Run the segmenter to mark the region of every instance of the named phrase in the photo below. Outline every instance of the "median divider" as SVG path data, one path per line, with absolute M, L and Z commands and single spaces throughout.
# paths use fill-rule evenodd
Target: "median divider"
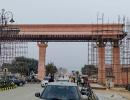
M 11 86 L 0 88 L 0 91 L 4 91 L 13 89 L 17 87 L 16 85 L 13 85 Z

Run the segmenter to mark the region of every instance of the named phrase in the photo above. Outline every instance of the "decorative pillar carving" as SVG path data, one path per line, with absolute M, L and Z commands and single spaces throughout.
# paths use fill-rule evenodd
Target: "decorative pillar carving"
M 43 79 L 45 76 L 45 71 L 46 73 L 45 68 L 45 63 L 46 53 L 46 49 L 48 45 L 46 44 L 48 43 L 42 42 L 38 42 L 37 44 L 39 48 L 39 56 L 38 69 L 38 79 L 43 80 Z
M 106 74 L 105 61 L 105 44 L 102 40 L 102 42 L 100 42 L 97 44 L 98 48 L 98 62 L 99 60 L 98 65 L 98 83 L 103 84 L 107 83 L 106 82 L 105 79 L 106 81 Z

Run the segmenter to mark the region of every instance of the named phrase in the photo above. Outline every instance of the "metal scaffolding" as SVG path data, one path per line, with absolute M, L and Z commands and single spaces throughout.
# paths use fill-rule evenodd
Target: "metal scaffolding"
M 120 51 L 121 55 L 120 53 L 121 57 L 122 71 L 124 74 L 125 72 L 125 77 L 122 78 L 124 84 L 129 84 L 130 82 L 130 22 L 127 22 L 126 25 L 127 36 L 121 41 L 121 47 L 120 45 L 121 53 Z M 128 81 L 125 81 L 126 80 Z
M 0 42 L 0 66 L 2 66 L 2 64 L 7 63 L 11 63 L 12 61 L 15 57 L 19 57 L 22 56 L 27 57 L 28 51 L 28 43 L 26 42 Z
M 116 76 L 121 75 L 122 78 L 126 77 L 124 76 L 127 72 L 127 75 L 130 71 L 130 37 L 128 33 L 127 36 L 122 40 L 120 40 L 120 36 L 116 36 L 118 37 L 114 40 L 109 40 L 106 42 L 105 43 L 102 37 L 100 38 L 97 37 L 97 43 L 91 42 L 88 43 L 88 64 L 91 65 L 95 65 L 96 67 L 100 67 L 99 60 L 100 59 L 104 59 L 105 61 L 105 63 L 103 62 L 101 63 L 104 63 L 105 69 L 105 75 L 106 79 L 104 80 L 107 80 L 107 77 L 112 79 L 109 80 L 113 81 L 113 79 L 116 79 L 117 83 L 119 80 L 120 82 L 124 80 L 123 79 L 121 80 Z M 100 52 L 100 56 L 99 55 L 98 46 L 99 42 L 103 43 L 105 49 L 105 60 L 104 58 L 104 56 L 101 56 L 104 52 Z M 103 26 L 104 22 L 104 16 L 103 14 L 101 18 L 97 17 L 97 30 L 100 29 L 100 31 L 102 27 L 98 27 L 98 24 L 102 24 Z M 117 24 L 121 25 L 119 24 L 127 25 L 125 24 L 125 20 L 123 17 L 122 21 L 119 15 L 118 18 L 118 22 L 115 24 L 119 25 Z M 114 50 L 118 49 L 118 45 L 119 46 L 119 50 L 120 54 L 119 55 L 117 50 L 117 55 L 116 53 L 115 55 L 116 52 Z M 114 57 L 120 57 L 120 61 L 118 60 L 119 62 L 116 61 L 116 59 L 119 59 Z M 112 30 L 111 33 L 114 34 L 114 29 L 110 29 Z M 118 66 L 121 68 L 118 69 L 114 69 Z M 104 73 L 103 69 L 102 71 L 100 70 L 101 73 Z M 104 30 L 102 30 L 102 34 L 104 34 Z M 126 31 L 126 27 L 125 26 L 124 31 Z M 126 71 L 124 72 L 126 73 L 122 73 L 124 70 Z M 125 81 L 125 83 L 127 79 L 128 82 L 128 79 L 127 78 Z M 107 27 L 106 30 L 109 30 Z M 105 77 L 101 77 L 99 78 L 103 78 Z M 108 22 L 106 23 L 109 23 L 109 19 Z M 129 30 L 130 28 L 130 27 L 128 28 Z M 97 33 L 98 35 L 98 30 Z M 103 57 L 103 58 L 99 58 L 102 57 Z M 127 70 L 125 70 L 126 69 L 127 67 Z M 102 64 L 101 66 L 103 66 Z M 118 44 L 115 44 L 116 43 Z M 117 45 L 117 48 L 116 47 Z M 130 75 L 129 76 L 130 78 Z M 129 80 L 130 82 L 130 79 Z
M 16 57 L 23 56 L 27 57 L 28 51 L 28 43 L 26 42 L 20 42 L 14 41 L 16 42 L 11 42 L 8 40 L 4 41 L 0 41 L 0 67 L 5 63 L 11 63 L 12 60 Z M 7 11 L 4 9 L 2 9 L 0 13 L 0 36 L 11 36 L 16 35 L 14 36 L 19 35 L 17 34 L 21 31 L 19 29 L 15 27 L 11 27 L 11 24 L 14 22 L 15 22 L 13 18 L 13 13 L 11 11 Z M 10 25 L 8 25 L 9 23 Z
M 97 63 L 98 59 L 97 46 L 95 42 L 88 42 L 88 65 L 95 65 L 97 68 L 98 61 Z

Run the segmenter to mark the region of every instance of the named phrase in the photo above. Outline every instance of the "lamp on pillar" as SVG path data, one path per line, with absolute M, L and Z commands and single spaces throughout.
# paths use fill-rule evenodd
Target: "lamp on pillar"
M 6 27 L 8 22 L 12 23 L 15 22 L 13 18 L 13 13 L 10 11 L 5 11 L 5 9 L 2 9 L 2 12 L 0 14 L 0 21 L 1 27 Z
M 18 28 L 14 28 L 14 27 L 9 27 L 8 23 L 10 24 L 10 23 L 13 23 L 15 22 L 13 18 L 13 13 L 11 11 L 5 11 L 5 9 L 2 9 L 1 13 L 0 13 L 0 36 L 7 35 L 8 34 L 9 35 L 10 33 L 17 33 L 21 31 Z M 8 33 L 9 33 L 9 34 Z
M 45 63 L 46 51 L 47 45 L 48 47 L 47 43 L 43 42 L 38 42 L 37 44 L 39 48 L 39 56 L 38 69 L 38 79 L 43 80 L 43 79 L 45 76 Z

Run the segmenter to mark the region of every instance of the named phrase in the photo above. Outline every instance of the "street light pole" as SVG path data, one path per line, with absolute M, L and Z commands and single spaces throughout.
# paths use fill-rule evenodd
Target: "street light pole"
M 0 13 L 0 37 L 5 36 L 3 35 L 7 35 L 7 32 L 8 33 L 15 32 L 11 30 L 13 29 L 10 28 L 9 29 L 7 24 L 10 23 L 11 23 L 15 22 L 13 18 L 13 13 L 10 11 L 5 11 L 5 9 L 2 9 Z M 0 43 L 0 61 L 1 61 L 1 41 Z M 1 62 L 0 62 L 0 66 L 1 66 Z M 6 34 L 4 34 L 5 32 Z
M 10 11 L 5 11 L 5 9 L 2 9 L 2 12 L 0 14 L 0 22 L 1 26 L 5 27 L 5 25 L 6 27 L 8 22 L 12 23 L 15 22 L 13 18 L 13 13 Z
M 5 9 L 2 9 L 0 15 L 0 33 L 1 37 L 5 32 L 9 31 L 7 29 L 8 26 L 7 25 L 8 23 L 12 23 L 15 22 L 13 18 L 13 13 L 10 11 L 5 11 Z

